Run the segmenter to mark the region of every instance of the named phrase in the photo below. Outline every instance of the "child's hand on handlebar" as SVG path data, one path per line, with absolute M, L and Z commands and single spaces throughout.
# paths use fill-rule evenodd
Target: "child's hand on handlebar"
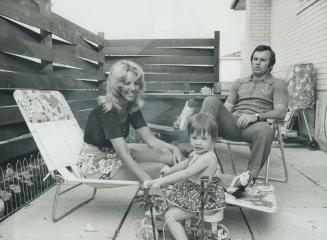
M 155 180 L 145 180 L 143 183 L 143 187 L 146 188 L 159 188 L 160 186 L 159 182 Z
M 167 173 L 169 172 L 170 167 L 167 165 L 165 165 L 160 171 L 160 176 L 164 176 L 168 174 Z
M 145 180 L 143 183 L 143 188 L 151 188 L 152 184 L 152 182 L 151 184 L 152 180 Z

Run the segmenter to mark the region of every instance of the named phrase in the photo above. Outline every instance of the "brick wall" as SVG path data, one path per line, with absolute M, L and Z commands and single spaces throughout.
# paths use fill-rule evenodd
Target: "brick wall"
M 271 0 L 246 0 L 246 20 L 245 27 L 246 29 L 245 34 L 245 38 L 242 45 L 242 50 L 243 60 L 241 70 L 241 76 L 247 75 L 251 73 L 250 62 L 249 58 L 253 50 L 257 45 L 262 44 L 266 44 L 270 45 L 271 19 Z
M 316 69 L 316 85 L 317 95 L 316 110 L 308 111 L 308 115 L 311 131 L 316 137 L 323 149 L 327 149 L 325 124 L 327 125 L 326 115 L 325 111 L 327 107 L 327 0 L 286 0 L 273 0 L 271 8 L 271 44 L 277 55 L 277 62 L 274 69 L 274 75 L 283 77 L 291 65 L 297 63 L 313 63 Z M 313 115 L 316 112 L 316 116 Z

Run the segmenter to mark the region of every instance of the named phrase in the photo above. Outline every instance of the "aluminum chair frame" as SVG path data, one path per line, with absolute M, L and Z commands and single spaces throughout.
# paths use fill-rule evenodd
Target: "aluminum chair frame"
M 287 183 L 288 181 L 288 170 L 286 157 L 283 138 L 282 137 L 282 129 L 281 131 L 283 121 L 277 120 L 268 120 L 268 123 L 272 124 L 272 125 L 274 132 L 274 136 L 277 130 L 277 133 L 279 145 L 279 146 L 281 153 L 281 158 L 283 166 L 283 170 L 284 174 L 283 178 L 277 178 L 269 177 L 270 157 L 270 155 L 268 158 L 265 164 L 265 174 L 266 175 L 257 177 L 260 179 L 264 179 L 265 184 L 267 184 L 268 180 L 273 181 Z M 230 141 L 230 140 L 223 139 L 219 139 L 218 143 L 223 143 L 227 144 L 229 155 L 231 161 L 233 172 L 236 176 L 237 174 L 236 167 L 232 153 L 231 145 L 248 146 L 249 146 L 249 143 L 245 142 Z
M 98 188 L 112 188 L 126 186 L 136 186 L 136 191 L 133 198 L 135 198 L 140 186 L 139 182 L 135 181 L 122 180 L 88 179 L 81 176 L 78 166 L 80 159 L 80 150 L 84 143 L 83 138 L 83 133 L 78 124 L 68 104 L 63 96 L 60 92 L 56 91 L 24 90 L 15 90 L 14 97 L 26 123 L 33 137 L 45 163 L 49 171 L 49 173 L 46 178 L 51 175 L 56 181 L 56 190 L 52 210 L 52 221 L 56 222 L 94 199 Z M 59 202 L 61 196 L 77 187 L 83 184 L 87 185 L 93 188 L 93 194 L 87 199 L 82 201 L 67 211 L 58 216 L 56 214 Z M 61 184 L 71 184 L 72 186 L 60 192 Z

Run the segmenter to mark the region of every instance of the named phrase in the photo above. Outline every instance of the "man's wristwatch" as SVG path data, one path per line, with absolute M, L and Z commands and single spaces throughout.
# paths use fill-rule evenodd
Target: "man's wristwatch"
M 256 113 L 255 114 L 256 118 L 257 116 L 257 122 L 260 121 L 260 114 Z

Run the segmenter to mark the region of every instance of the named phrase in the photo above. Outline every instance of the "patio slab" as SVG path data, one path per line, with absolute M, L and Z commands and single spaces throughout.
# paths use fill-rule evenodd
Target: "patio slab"
M 279 211 L 273 215 L 269 215 L 244 209 L 245 216 L 249 223 L 254 239 L 267 240 L 303 240 L 326 239 L 327 233 L 326 225 L 327 219 L 327 208 L 315 208 L 311 207 L 305 208 L 301 207 L 285 208 L 284 207 L 279 209 Z
M 84 239 L 88 240 L 101 239 L 111 239 L 121 220 L 126 209 L 133 197 L 136 191 L 136 187 L 119 187 L 121 188 L 99 189 L 94 200 L 83 206 L 61 220 L 53 224 L 51 218 L 51 212 L 55 188 L 53 188 L 1 223 L 0 228 L 0 239 L 25 240 L 32 240 L 45 239 L 49 240 L 62 239 Z M 58 210 L 63 210 L 68 209 L 75 204 L 90 196 L 93 190 L 87 186 L 82 186 L 67 194 L 67 196 L 63 195 L 62 204 L 58 206 Z
M 325 227 L 327 220 L 327 154 L 320 151 L 311 151 L 306 148 L 286 148 L 289 176 L 289 183 L 269 182 L 275 186 L 278 211 L 272 215 L 234 206 L 228 206 L 225 211 L 224 219 L 222 223 L 229 228 L 232 240 L 241 239 L 270 240 L 281 239 L 313 240 L 326 238 L 327 234 Z M 51 222 L 51 211 L 55 189 L 51 189 L 22 209 L 8 218 L 0 224 L 0 239 L 11 240 L 68 239 L 107 240 L 112 238 L 135 192 L 135 187 L 121 187 L 123 188 L 105 189 L 99 190 L 94 200 L 56 223 Z M 142 209 L 137 206 L 133 206 L 130 211 L 117 239 L 122 240 L 136 239 L 136 228 L 134 222 L 145 217 Z M 245 168 L 249 154 L 248 147 L 233 146 L 233 155 L 239 171 Z M 82 198 L 91 194 L 92 190 L 86 186 L 75 191 L 68 195 L 63 208 L 67 208 Z M 280 151 L 274 147 L 271 161 L 270 176 L 282 176 L 281 162 L 278 156 Z M 232 172 L 228 154 L 226 146 L 219 144 L 217 149 L 226 172 Z M 86 225 L 91 231 L 87 231 Z

